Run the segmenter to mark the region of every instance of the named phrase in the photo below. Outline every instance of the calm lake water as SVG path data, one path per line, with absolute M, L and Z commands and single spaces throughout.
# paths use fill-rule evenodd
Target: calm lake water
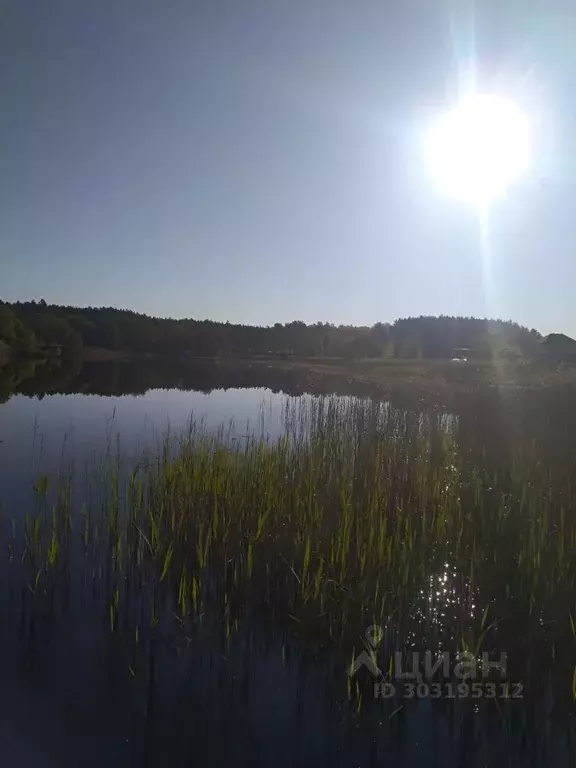
M 282 410 L 287 396 L 261 388 L 215 390 L 208 394 L 196 391 L 184 391 L 175 389 L 151 390 L 141 395 L 106 396 L 85 394 L 47 394 L 40 399 L 36 396 L 15 395 L 0 408 L 0 485 L 2 500 L 18 513 L 31 501 L 34 481 L 39 474 L 55 475 L 61 467 L 64 471 L 72 461 L 78 472 L 109 450 L 118 451 L 128 461 L 139 457 L 145 448 L 156 449 L 169 431 L 175 436 L 186 430 L 192 420 L 210 430 L 217 430 L 222 424 L 241 440 L 244 435 L 265 433 L 271 437 L 278 436 L 282 427 Z
M 70 577 L 53 603 L 34 594 L 34 584 L 22 585 L 10 557 L 0 565 L 2 588 L 0 639 L 0 751 L 3 767 L 100 766 L 342 766 L 564 766 L 573 765 L 575 732 L 572 712 L 560 710 L 543 681 L 543 694 L 530 701 L 492 703 L 414 695 L 409 701 L 375 699 L 362 702 L 350 695 L 348 671 L 351 657 L 367 647 L 363 637 L 344 648 L 306 636 L 294 621 L 285 626 L 272 620 L 253 603 L 231 634 L 220 613 L 205 612 L 174 639 L 152 633 L 134 646 L 125 645 L 109 628 L 109 574 L 84 561 L 82 583 Z M 194 372 L 143 370 L 106 366 L 25 378 L 6 391 L 0 409 L 0 491 L 4 506 L 6 533 L 11 516 L 23 518 L 34 506 L 33 480 L 40 472 L 54 478 L 60 469 L 78 468 L 117 448 L 129 465 L 146 449 L 156 450 L 168 428 L 175 436 L 194 419 L 210 431 L 229 424 L 235 439 L 262 433 L 275 440 L 282 432 L 285 402 L 316 397 L 297 378 L 260 372 L 261 387 L 252 370 L 221 378 L 211 367 Z M 552 470 L 561 472 L 560 460 L 573 446 L 574 432 L 554 402 L 504 406 L 498 400 L 489 406 L 494 419 L 489 425 L 483 406 L 455 414 L 459 447 L 463 455 L 481 455 L 486 467 L 497 466 L 517 440 L 539 448 Z M 446 564 L 410 619 L 441 623 L 443 617 L 474 594 L 469 581 Z M 365 699 L 374 698 L 370 673 L 362 668 Z M 554 623 L 542 620 L 544 631 L 554 632 Z M 561 635 L 557 648 L 574 641 Z M 406 650 L 419 638 L 406 636 Z M 546 635 L 530 642 L 550 643 Z

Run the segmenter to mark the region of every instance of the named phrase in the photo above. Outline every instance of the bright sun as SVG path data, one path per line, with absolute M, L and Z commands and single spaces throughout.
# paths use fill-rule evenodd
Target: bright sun
M 426 157 L 429 168 L 436 181 L 448 194 L 478 206 L 484 206 L 504 194 L 509 185 L 529 168 L 531 160 L 531 135 L 529 121 L 520 108 L 512 102 L 496 95 L 475 95 L 464 100 L 436 122 L 426 140 Z

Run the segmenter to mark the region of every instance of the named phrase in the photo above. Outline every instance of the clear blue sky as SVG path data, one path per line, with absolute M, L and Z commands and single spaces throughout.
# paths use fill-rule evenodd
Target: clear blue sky
M 0 297 L 6 300 L 44 298 L 49 302 L 127 307 L 151 314 L 265 324 L 294 320 L 368 324 L 413 314 L 462 314 L 511 318 L 544 331 L 560 330 L 576 335 L 576 169 L 574 160 L 576 56 L 571 35 L 576 25 L 576 8 L 566 0 L 552 4 L 477 0 L 474 24 L 464 1 L 396 0 L 0 0 Z M 490 87 L 522 89 L 536 115 L 538 151 L 534 172 L 493 210 L 490 228 L 490 282 L 483 273 L 477 220 L 468 206 L 443 198 L 426 177 L 421 160 L 421 138 L 432 115 L 454 100 L 474 38 L 480 80 Z

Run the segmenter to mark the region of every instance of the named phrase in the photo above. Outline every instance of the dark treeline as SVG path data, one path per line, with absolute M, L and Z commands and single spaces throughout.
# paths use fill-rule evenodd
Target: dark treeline
M 230 357 L 273 354 L 306 357 L 341 357 L 362 359 L 382 357 L 427 358 L 448 358 L 466 349 L 466 355 L 484 358 L 501 354 L 514 357 L 530 357 L 535 351 L 540 340 L 538 332 L 508 321 L 455 317 L 419 317 L 396 320 L 393 324 L 378 323 L 371 327 L 358 327 L 320 323 L 308 325 L 301 321 L 264 327 L 188 319 L 177 320 L 151 317 L 128 310 L 51 305 L 42 301 L 0 303 L 0 364 L 7 349 L 29 353 L 49 347 L 60 348 L 76 356 L 84 347 L 165 356 Z

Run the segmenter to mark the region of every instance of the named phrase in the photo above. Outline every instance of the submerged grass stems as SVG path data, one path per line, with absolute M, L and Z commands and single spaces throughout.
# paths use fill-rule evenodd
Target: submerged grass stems
M 371 624 L 383 625 L 387 650 L 470 649 L 477 657 L 482 650 L 507 651 L 516 675 L 540 691 L 544 667 L 554 678 L 558 697 L 574 698 L 573 628 L 576 538 L 573 485 L 575 459 L 569 456 L 562 466 L 543 463 L 536 440 L 513 445 L 506 462 L 492 468 L 483 453 L 468 450 L 458 420 L 435 413 L 418 414 L 370 401 L 329 397 L 285 401 L 282 436 L 273 440 L 264 434 L 237 439 L 230 424 L 213 433 L 193 422 L 175 447 L 169 433 L 157 452 L 146 452 L 129 472 L 124 468 L 119 444 L 106 452 L 95 484 L 84 483 L 85 499 L 78 509 L 72 509 L 72 482 L 61 477 L 56 500 L 48 506 L 48 479 L 38 478 L 36 512 L 15 526 L 9 549 L 24 566 L 30 591 L 53 595 L 63 584 L 76 580 L 89 587 L 102 605 L 103 620 L 113 634 L 125 632 L 138 642 L 143 632 L 177 633 L 208 612 L 220 619 L 227 638 L 243 618 L 271 621 L 297 634 L 302 641 L 351 647 Z

